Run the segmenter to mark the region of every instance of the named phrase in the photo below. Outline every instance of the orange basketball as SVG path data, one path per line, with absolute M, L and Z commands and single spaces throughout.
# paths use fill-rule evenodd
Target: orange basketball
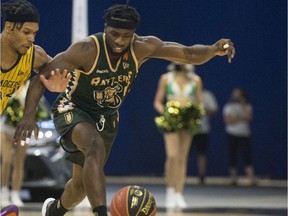
M 124 187 L 116 192 L 112 199 L 110 207 L 110 212 L 111 216 L 155 216 L 156 214 L 157 208 L 155 200 L 152 194 L 146 189 L 140 186 L 132 185 L 134 186 L 128 186 Z

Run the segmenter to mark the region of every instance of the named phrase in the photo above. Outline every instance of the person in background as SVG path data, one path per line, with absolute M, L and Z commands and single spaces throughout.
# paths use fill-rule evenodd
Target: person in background
M 229 159 L 230 166 L 229 171 L 232 185 L 237 185 L 238 175 L 237 162 L 238 154 L 241 154 L 244 161 L 246 175 L 247 175 L 250 184 L 255 184 L 254 172 L 254 168 L 252 164 L 251 145 L 251 133 L 250 124 L 252 120 L 253 116 L 253 112 L 252 105 L 249 100 L 247 93 L 241 88 L 234 88 L 231 95 L 229 100 L 224 106 L 223 111 L 223 115 L 225 124 L 225 128 L 227 136 Z
M 19 207 L 23 207 L 24 205 L 23 201 L 21 200 L 20 193 L 22 187 L 24 175 L 24 166 L 26 154 L 29 145 L 24 145 L 22 146 L 13 144 L 13 137 L 16 127 L 23 115 L 24 111 L 25 98 L 29 83 L 29 79 L 15 93 L 7 104 L 7 108 L 1 116 L 0 138 L 1 142 L 1 203 L 2 207 L 11 204 L 13 204 Z M 44 97 L 40 101 L 38 106 L 36 120 L 39 121 L 50 119 L 51 112 L 49 107 Z M 9 190 L 10 186 L 12 190 Z
M 202 92 L 203 100 L 203 105 L 205 112 L 205 113 L 201 119 L 201 127 L 200 132 L 195 135 L 192 142 L 192 145 L 191 152 L 196 149 L 197 153 L 197 161 L 198 173 L 200 184 L 205 184 L 205 180 L 207 164 L 207 147 L 209 143 L 209 137 L 211 130 L 210 117 L 215 116 L 218 111 L 218 104 L 216 98 L 212 92 L 204 88 Z
M 163 132 L 166 156 L 165 165 L 166 193 L 166 208 L 170 209 L 179 208 L 186 208 L 187 204 L 183 195 L 187 171 L 187 162 L 193 136 L 193 133 L 187 128 L 182 127 L 188 119 L 183 116 L 176 115 L 175 120 L 168 125 L 168 127 L 180 127 L 167 131 L 169 130 Z M 179 104 L 179 108 L 177 111 L 177 107 L 168 107 L 168 113 L 171 109 L 175 114 L 181 113 L 181 108 L 185 110 L 188 103 L 195 105 L 202 106 L 202 82 L 199 76 L 191 72 L 191 65 L 183 64 L 174 64 L 168 66 L 169 71 L 161 76 L 158 83 L 158 87 L 155 96 L 154 103 L 154 107 L 157 112 L 165 117 L 165 110 L 170 103 Z M 172 120 L 173 116 L 169 119 Z M 164 106 L 166 101 L 166 107 Z M 178 122 L 178 116 L 180 117 Z

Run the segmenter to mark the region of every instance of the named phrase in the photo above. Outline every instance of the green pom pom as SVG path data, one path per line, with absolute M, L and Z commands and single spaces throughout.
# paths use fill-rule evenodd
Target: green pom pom
M 167 102 L 163 113 L 161 116 L 155 117 L 155 123 L 160 132 L 164 133 L 171 132 L 175 132 L 181 130 L 185 130 L 190 131 L 193 135 L 200 132 L 200 121 L 201 117 L 205 114 L 204 109 L 197 105 L 189 104 L 185 106 L 181 106 L 179 102 L 175 101 L 170 101 L 168 102 Z
M 4 112 L 3 115 L 5 115 L 5 123 L 10 126 L 15 127 L 16 127 L 22 118 L 24 114 L 24 107 L 21 106 L 20 101 L 16 98 L 12 97 L 9 101 L 7 107 Z M 41 99 L 37 108 L 36 115 L 36 121 L 41 121 L 50 119 L 50 114 L 48 110 L 47 111 L 47 107 Z

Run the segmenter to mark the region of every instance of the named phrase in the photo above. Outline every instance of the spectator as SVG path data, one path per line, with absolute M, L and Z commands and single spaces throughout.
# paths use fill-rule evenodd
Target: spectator
M 255 184 L 254 173 L 254 169 L 252 164 L 251 151 L 251 137 L 250 122 L 252 121 L 253 113 L 252 106 L 248 98 L 247 93 L 243 89 L 239 88 L 234 88 L 232 92 L 231 96 L 229 100 L 225 105 L 223 111 L 224 121 L 226 125 L 225 129 L 227 134 L 228 147 L 229 151 L 230 171 L 231 185 L 237 185 L 237 174 L 238 176 L 237 161 L 238 153 L 242 153 L 242 156 L 244 161 L 246 174 L 251 184 Z

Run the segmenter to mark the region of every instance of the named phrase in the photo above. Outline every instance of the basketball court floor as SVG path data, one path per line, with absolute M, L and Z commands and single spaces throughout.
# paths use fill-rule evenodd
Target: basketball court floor
M 208 178 L 205 185 L 199 185 L 196 178 L 188 178 L 184 194 L 189 206 L 188 208 L 181 211 L 167 211 L 164 206 L 165 196 L 165 192 L 164 179 L 160 177 L 107 177 L 107 198 L 108 208 L 114 194 L 118 190 L 127 185 L 139 185 L 149 190 L 154 196 L 158 207 L 157 216 L 232 216 L 287 216 L 287 181 L 258 180 L 257 186 L 249 186 L 245 184 L 245 179 L 241 180 L 238 186 L 230 186 L 228 180 L 224 178 Z M 41 216 L 41 211 L 42 203 L 32 203 L 26 201 L 24 207 L 20 209 L 20 213 L 19 216 Z M 66 214 L 68 216 L 92 216 L 89 206 L 87 202 L 83 202 L 72 211 Z

